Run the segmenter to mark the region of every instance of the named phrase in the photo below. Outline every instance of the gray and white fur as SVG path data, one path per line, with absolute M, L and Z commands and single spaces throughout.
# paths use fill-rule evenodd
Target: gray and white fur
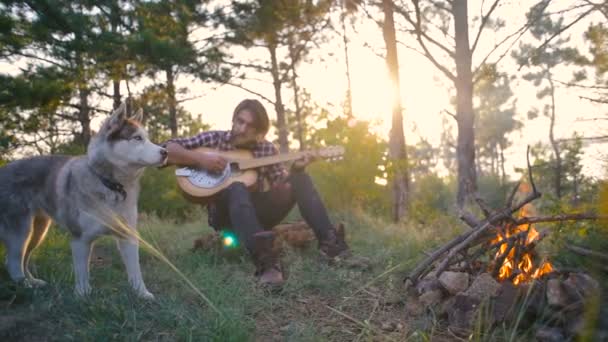
M 32 251 L 43 241 L 52 220 L 70 232 L 75 279 L 75 293 L 84 297 L 92 291 L 89 282 L 89 261 L 93 242 L 101 235 L 112 234 L 113 230 L 107 224 L 107 217 L 99 217 L 97 213 L 107 212 L 127 223 L 130 229 L 136 230 L 138 213 L 137 203 L 140 190 L 139 179 L 146 166 L 159 166 L 166 160 L 167 154 L 165 149 L 149 141 L 146 131 L 140 126 L 141 110 L 133 117 L 127 118 L 125 104 L 112 113 L 89 143 L 86 155 L 74 157 L 57 155 L 41 156 L 18 160 L 0 168 L 0 238 L 6 247 L 6 266 L 12 280 L 28 286 L 43 286 L 45 282 L 32 276 L 28 267 Z M 142 277 L 139 261 L 139 244 L 135 234 L 114 234 L 130 283 L 139 296 L 150 299 L 155 297 L 147 290 Z

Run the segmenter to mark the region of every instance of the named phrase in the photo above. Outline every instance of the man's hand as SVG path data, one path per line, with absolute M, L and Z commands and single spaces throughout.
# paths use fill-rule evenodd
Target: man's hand
M 292 166 L 292 170 L 296 171 L 300 171 L 304 170 L 306 166 L 307 166 L 313 161 L 317 159 L 315 155 L 314 154 L 310 152 L 306 152 L 302 158 L 295 161 Z
M 218 155 L 209 153 L 200 153 L 199 162 L 199 168 L 205 169 L 211 172 L 216 173 L 221 173 L 225 168 L 228 162 L 224 158 Z

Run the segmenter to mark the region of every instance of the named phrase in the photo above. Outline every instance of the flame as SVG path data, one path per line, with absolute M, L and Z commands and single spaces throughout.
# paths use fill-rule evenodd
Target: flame
M 514 285 L 525 283 L 533 279 L 537 279 L 548 273 L 553 272 L 553 267 L 550 263 L 545 261 L 538 267 L 534 269 L 533 254 L 531 251 L 518 251 L 517 248 L 521 248 L 521 244 L 512 244 L 511 247 L 506 240 L 515 235 L 526 232 L 526 240 L 523 246 L 528 246 L 533 243 L 537 242 L 540 238 L 540 233 L 531 225 L 523 224 L 525 225 L 514 226 L 506 225 L 500 235 L 500 233 L 490 242 L 493 244 L 498 244 L 502 241 L 495 256 L 495 261 L 499 262 L 503 260 L 501 265 L 496 265 L 493 267 L 500 267 L 497 274 L 500 281 L 511 280 Z M 535 209 L 531 204 L 527 204 L 519 211 L 519 218 L 534 215 Z M 507 251 L 508 255 L 504 256 Z

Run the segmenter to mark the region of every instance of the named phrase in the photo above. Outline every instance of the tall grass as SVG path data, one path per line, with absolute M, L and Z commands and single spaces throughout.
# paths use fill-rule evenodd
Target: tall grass
M 383 299 L 392 294 L 403 294 L 401 287 L 403 277 L 423 255 L 423 251 L 430 250 L 459 232 L 461 225 L 447 218 L 441 218 L 425 224 L 394 224 L 357 212 L 336 213 L 333 220 L 346 222 L 347 236 L 354 253 L 370 258 L 373 266 L 370 271 L 329 266 L 319 260 L 316 244 L 303 251 L 288 250 L 283 258 L 288 279 L 282 291 L 270 293 L 257 285 L 253 276 L 254 267 L 245 252 L 229 258 L 211 251 L 190 251 L 193 240 L 211 231 L 203 216 L 183 225 L 147 216 L 140 220 L 139 231 L 143 240 L 173 265 L 183 276 L 147 248 L 140 251 L 143 275 L 149 290 L 157 297 L 152 302 L 139 299 L 131 290 L 119 255 L 111 238 L 102 238 L 97 243 L 91 269 L 92 294 L 85 299 L 76 297 L 73 292 L 74 281 L 68 236 L 65 232 L 52 228 L 45 242 L 34 254 L 31 267 L 36 276 L 49 282 L 46 287 L 38 289 L 23 289 L 10 282 L 4 267 L 0 284 L 0 340 L 95 341 L 121 340 L 188 341 L 284 341 L 425 340 L 432 339 L 438 332 L 436 322 L 420 327 L 406 321 L 402 304 L 386 304 Z M 403 328 L 386 332 L 380 328 L 386 322 L 401 323 Z M 214 311 L 209 302 L 219 309 Z M 299 219 L 293 213 L 291 219 Z

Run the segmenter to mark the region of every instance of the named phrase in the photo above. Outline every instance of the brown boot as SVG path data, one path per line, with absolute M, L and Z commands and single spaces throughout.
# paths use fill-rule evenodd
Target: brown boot
M 264 231 L 254 235 L 254 244 L 251 253 L 256 269 L 255 275 L 261 285 L 273 287 L 279 287 L 283 285 L 284 280 L 277 253 L 273 249 L 273 243 L 275 236 L 272 231 Z
M 371 268 L 371 263 L 369 259 L 361 256 L 354 256 L 351 252 L 349 247 L 346 242 L 344 223 L 339 223 L 334 232 L 332 232 L 327 240 L 320 242 L 319 247 L 322 259 L 332 265 L 344 266 L 354 268 L 366 269 Z
M 320 241 L 319 246 L 320 252 L 323 257 L 331 260 L 341 256 L 346 256 L 350 254 L 350 250 L 345 240 L 345 231 L 343 223 L 339 223 L 335 230 L 336 231 L 330 231 L 329 236 L 326 240 Z

